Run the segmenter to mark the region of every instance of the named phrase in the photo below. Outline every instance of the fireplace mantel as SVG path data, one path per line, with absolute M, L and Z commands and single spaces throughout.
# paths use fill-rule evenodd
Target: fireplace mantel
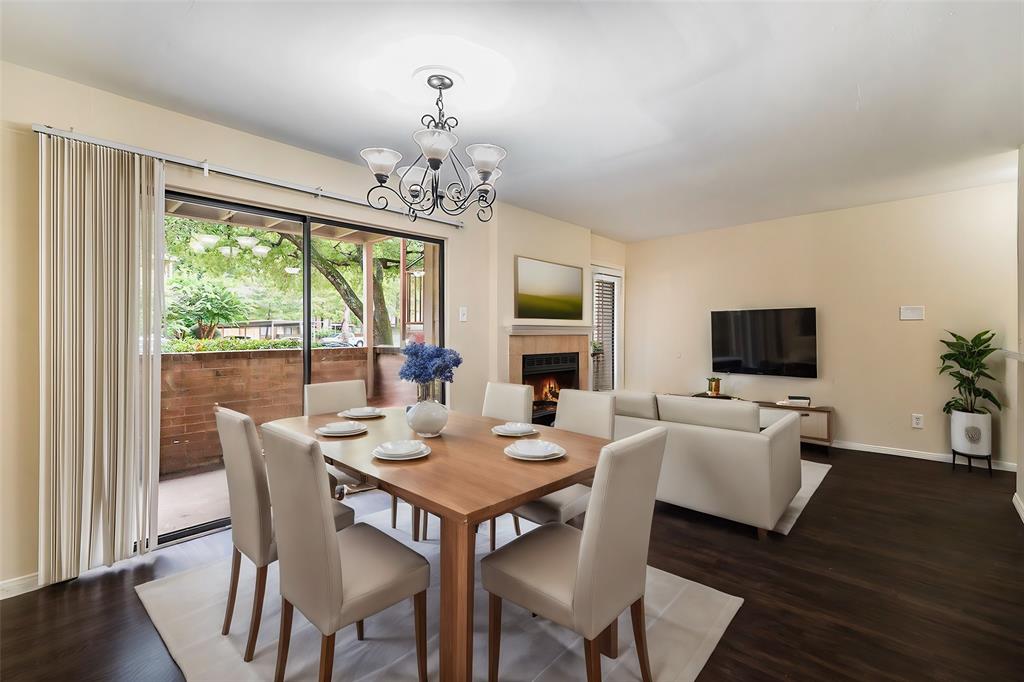
M 592 326 L 588 325 L 561 325 L 557 326 L 553 325 L 546 325 L 514 324 L 505 328 L 510 336 L 589 336 L 592 330 Z

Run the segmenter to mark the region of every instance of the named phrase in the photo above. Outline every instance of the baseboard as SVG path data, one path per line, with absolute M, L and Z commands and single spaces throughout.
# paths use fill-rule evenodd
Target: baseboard
M 1022 522 L 1024 522 L 1024 501 L 1021 497 L 1019 493 L 1015 493 L 1012 498 L 1013 504 L 1021 518 Z
M 38 579 L 38 573 L 31 574 L 6 580 L 0 582 L 0 599 L 4 599 L 32 591 L 39 588 Z
M 952 457 L 951 453 L 935 453 L 845 441 L 837 440 L 833 442 L 833 447 L 844 449 L 865 451 L 875 453 L 950 463 Z M 1017 472 L 1017 464 L 992 458 L 992 469 L 1013 472 Z M 983 468 L 987 465 L 981 460 L 976 460 L 975 465 Z M 966 463 L 966 459 L 958 458 L 958 462 Z

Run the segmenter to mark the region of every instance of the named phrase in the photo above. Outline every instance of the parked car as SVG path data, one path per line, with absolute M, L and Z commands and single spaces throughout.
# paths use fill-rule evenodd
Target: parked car
M 354 336 L 347 339 L 342 338 L 340 335 L 321 338 L 320 343 L 326 347 L 342 348 L 345 347 L 363 347 L 366 343 L 362 337 Z

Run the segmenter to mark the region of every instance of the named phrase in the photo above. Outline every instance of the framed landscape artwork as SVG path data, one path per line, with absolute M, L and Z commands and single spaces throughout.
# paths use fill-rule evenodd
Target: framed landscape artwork
M 523 319 L 583 320 L 583 269 L 579 267 L 554 263 L 516 255 L 515 266 L 515 317 Z

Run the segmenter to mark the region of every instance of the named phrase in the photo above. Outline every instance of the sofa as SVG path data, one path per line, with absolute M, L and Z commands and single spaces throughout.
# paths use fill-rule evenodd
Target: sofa
M 657 500 L 756 527 L 760 536 L 773 529 L 801 487 L 800 426 L 797 413 L 774 415 L 763 421 L 758 404 L 752 402 L 665 395 L 632 391 L 615 391 L 614 439 L 621 439 L 658 425 L 668 429 L 667 444 L 657 490 Z

